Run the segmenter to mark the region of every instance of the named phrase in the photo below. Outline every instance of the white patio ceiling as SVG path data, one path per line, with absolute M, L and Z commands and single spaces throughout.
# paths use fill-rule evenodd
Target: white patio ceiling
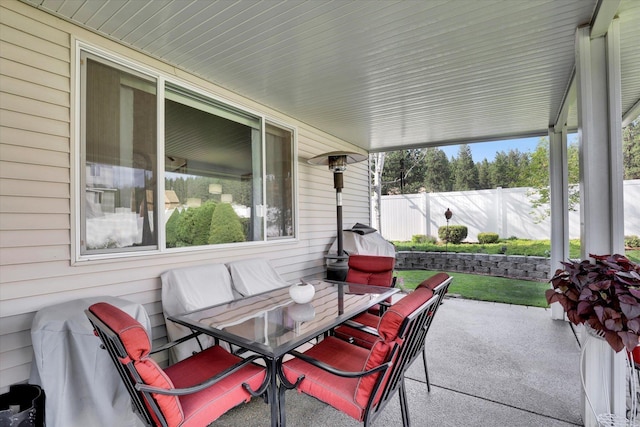
M 616 9 L 620 19 L 622 68 L 622 112 L 637 111 L 640 94 L 640 1 L 593 0 L 317 1 L 258 2 L 254 1 L 116 0 L 22 0 L 30 4 L 99 33 L 321 129 L 369 151 L 384 151 L 402 148 L 489 140 L 521 136 L 545 135 L 549 125 L 555 123 L 574 68 L 574 42 L 576 26 L 590 23 L 597 9 Z M 569 113 L 569 126 L 575 126 L 575 113 Z

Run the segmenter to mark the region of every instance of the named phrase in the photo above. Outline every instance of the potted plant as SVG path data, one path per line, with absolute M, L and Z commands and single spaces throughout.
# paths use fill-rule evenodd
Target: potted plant
M 625 347 L 631 352 L 640 342 L 640 266 L 621 255 L 590 255 L 596 262 L 582 261 L 563 262 L 564 269 L 558 269 L 551 280 L 553 288 L 546 291 L 547 303 L 559 302 L 567 314 L 569 320 L 576 325 L 584 323 L 605 339 L 617 353 Z

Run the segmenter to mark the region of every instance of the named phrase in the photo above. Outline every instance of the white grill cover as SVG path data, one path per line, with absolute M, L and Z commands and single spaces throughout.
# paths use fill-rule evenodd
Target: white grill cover
M 103 301 L 118 307 L 139 321 L 146 329 L 150 335 L 151 327 L 148 315 L 142 305 L 119 298 L 105 296 L 80 299 L 44 308 L 37 312 L 32 322 L 31 335 L 34 353 L 34 357 L 31 368 L 30 383 L 39 385 L 44 389 L 46 397 L 46 422 L 48 427 L 93 426 L 113 427 L 142 426 L 142 421 L 133 412 L 129 395 L 106 350 L 100 348 L 101 340 L 93 334 L 93 329 L 84 311 L 92 304 Z
M 378 232 L 373 232 L 366 234 L 361 234 L 348 230 L 343 230 L 343 249 L 347 254 L 386 256 L 395 257 L 395 247 L 381 236 Z M 329 253 L 337 253 L 337 239 L 331 246 Z

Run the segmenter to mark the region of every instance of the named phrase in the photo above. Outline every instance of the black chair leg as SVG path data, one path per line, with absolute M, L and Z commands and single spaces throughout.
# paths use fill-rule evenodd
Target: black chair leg
M 403 427 L 410 427 L 410 421 L 409 414 L 408 405 L 405 387 L 404 378 L 401 381 L 400 386 L 398 391 L 400 403 L 402 417 Z
M 426 380 L 427 388 L 428 392 L 432 391 L 431 390 L 430 382 L 429 377 L 427 365 L 426 352 L 426 346 L 423 350 L 423 355 L 422 353 L 423 358 L 423 362 Z

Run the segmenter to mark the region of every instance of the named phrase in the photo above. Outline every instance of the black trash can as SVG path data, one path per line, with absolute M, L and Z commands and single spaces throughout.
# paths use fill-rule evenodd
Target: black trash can
M 45 427 L 45 394 L 39 385 L 26 384 L 10 385 L 10 392 L 0 395 L 0 427 Z

